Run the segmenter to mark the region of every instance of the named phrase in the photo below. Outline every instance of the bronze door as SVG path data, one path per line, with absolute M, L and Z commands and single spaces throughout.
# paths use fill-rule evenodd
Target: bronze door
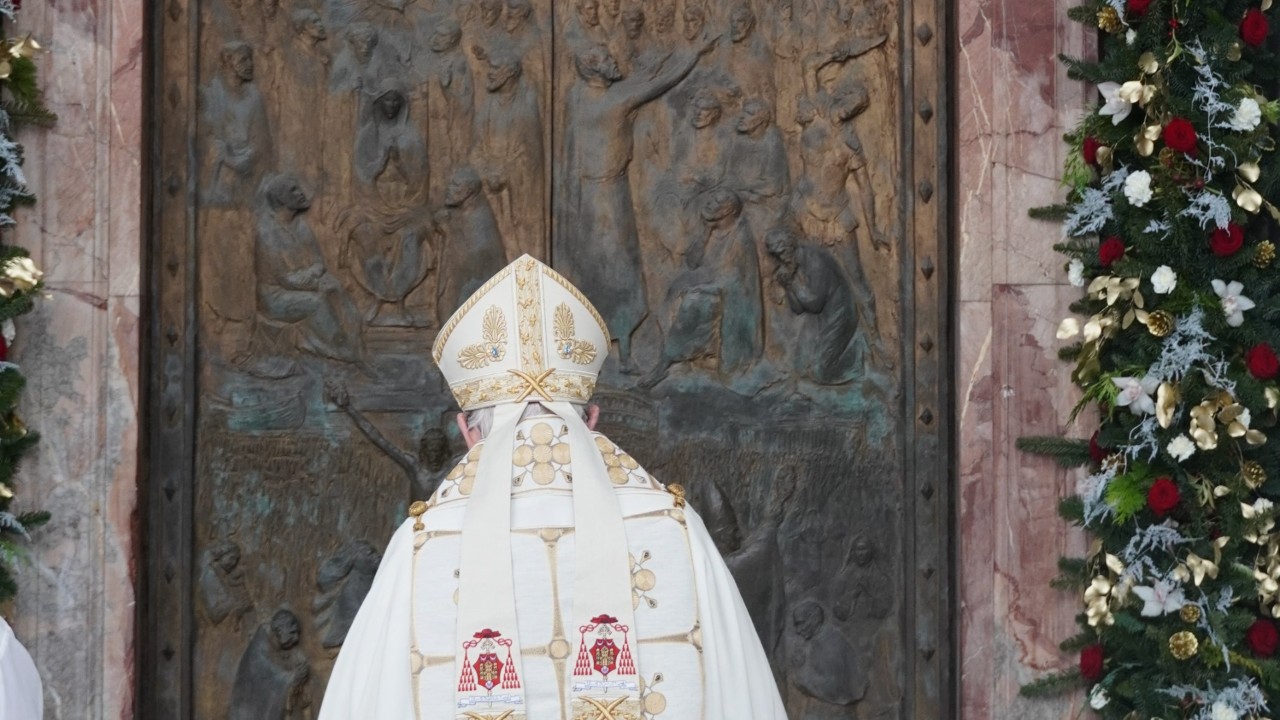
M 663 481 L 684 483 L 737 577 L 794 718 L 939 718 L 953 712 L 948 391 L 946 5 L 936 0 L 565 0 L 170 0 L 157 6 L 153 100 L 148 544 L 140 693 L 145 717 L 276 720 L 314 717 L 334 658 L 377 567 L 380 551 L 412 499 L 426 496 L 460 450 L 450 398 L 428 356 L 441 321 L 484 279 L 524 251 L 549 260 L 592 297 L 618 340 L 600 382 L 603 428 Z

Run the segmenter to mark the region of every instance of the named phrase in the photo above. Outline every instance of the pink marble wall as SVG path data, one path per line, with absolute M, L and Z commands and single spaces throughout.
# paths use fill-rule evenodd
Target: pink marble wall
M 1057 469 L 1052 462 L 1021 454 L 1013 445 L 1019 435 L 1069 433 L 1080 437 L 1092 432 L 1087 422 L 1068 428 L 1065 420 L 1077 396 L 1068 379 L 1069 367 L 1056 358 L 1056 327 L 1079 290 L 1066 286 L 1063 262 L 1051 248 L 1060 228 L 1027 217 L 1027 209 L 1061 200 L 1060 173 L 1065 148 L 1060 136 L 1074 124 L 1095 91 L 1067 78 L 1056 53 L 1083 54 L 1094 37 L 1082 26 L 1067 20 L 1066 11 L 1076 0 L 1032 0 L 1020 3 L 960 0 L 957 8 L 958 56 L 957 72 L 959 251 L 957 398 L 959 432 L 960 660 L 963 718 L 1073 718 L 1079 711 L 1080 697 L 1030 701 L 1017 695 L 1020 685 L 1049 671 L 1075 663 L 1077 658 L 1058 652 L 1057 643 L 1075 632 L 1073 617 L 1080 607 L 1078 597 L 1049 588 L 1060 554 L 1082 552 L 1085 540 L 1056 516 L 1057 499 L 1074 485 L 1076 475 Z
M 60 720 L 124 719 L 133 717 L 134 631 L 140 313 L 142 106 L 142 0 L 27 1 L 18 24 L 50 49 L 38 59 L 48 104 L 60 117 L 54 129 L 26 131 L 27 172 L 39 204 L 19 212 L 17 238 L 45 270 L 49 296 L 33 314 L 20 321 L 14 355 L 30 379 L 23 417 L 44 438 L 31 462 L 24 466 L 22 506 L 46 508 L 55 513 L 51 524 L 34 536 L 32 562 L 20 575 L 20 595 L 13 611 L 15 630 L 36 658 L 46 685 L 46 718 Z
M 21 23 L 52 50 L 40 60 L 51 106 L 62 118 L 55 130 L 27 134 L 28 172 L 41 204 L 21 214 L 18 238 L 47 270 L 51 298 L 20 327 L 15 356 L 31 376 L 25 416 L 46 438 L 25 471 L 25 504 L 53 509 L 56 519 L 36 539 L 33 565 L 24 570 L 13 624 L 40 664 L 47 684 L 47 718 L 83 720 L 132 717 L 138 391 L 142 69 L 142 0 L 27 3 Z M 1073 396 L 1065 366 L 1056 360 L 1054 330 L 1075 291 L 1064 287 L 1061 263 L 1049 246 L 1058 229 L 1026 218 L 1026 208 L 1056 200 L 1063 148 L 1059 139 L 1089 99 L 1089 89 L 1068 80 L 1054 58 L 1058 51 L 1081 53 L 1091 38 L 1064 15 L 1075 0 L 1033 0 L 1023 3 L 960 0 L 957 8 L 958 66 L 960 271 L 957 405 L 960 428 L 960 658 L 964 718 L 1073 718 L 1080 700 L 1028 701 L 1016 695 L 1020 683 L 1075 660 L 1055 648 L 1071 632 L 1078 599 L 1048 588 L 1058 554 L 1082 549 L 1083 539 L 1056 519 L 1055 501 L 1075 479 L 1050 463 L 1019 454 L 1012 444 L 1020 433 L 1087 432 L 1087 427 L 1063 428 Z

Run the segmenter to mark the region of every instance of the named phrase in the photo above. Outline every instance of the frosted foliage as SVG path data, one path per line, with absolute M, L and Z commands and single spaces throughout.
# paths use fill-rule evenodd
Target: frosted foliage
M 1172 333 L 1164 339 L 1160 357 L 1150 370 L 1150 374 L 1164 381 L 1173 381 L 1180 378 L 1195 366 L 1206 366 L 1216 361 L 1207 351 L 1208 344 L 1216 339 L 1203 328 L 1203 310 L 1198 307 L 1191 312 L 1179 318 Z
M 26 529 L 16 516 L 9 512 L 5 511 L 0 511 L 0 531 L 5 531 L 14 533 L 24 537 L 28 537 Z
M 1158 423 L 1156 416 L 1146 416 L 1142 422 L 1137 425 L 1130 431 L 1129 444 L 1122 448 L 1124 454 L 1131 459 L 1140 460 L 1145 453 L 1147 461 L 1154 460 L 1159 450 L 1159 440 L 1156 435 Z
M 1167 222 L 1160 220 L 1152 219 L 1144 230 L 1143 229 L 1144 234 L 1153 234 L 1160 233 L 1163 238 L 1168 238 L 1170 233 L 1170 226 Z
M 1099 472 L 1086 477 L 1078 483 L 1077 494 L 1081 497 L 1084 508 L 1084 524 L 1088 526 L 1098 520 L 1104 519 L 1113 512 L 1111 506 L 1104 501 L 1104 495 L 1107 487 L 1116 474 L 1114 467 L 1108 466 Z
M 1129 174 L 1129 169 L 1122 167 L 1110 174 L 1100 188 L 1084 188 L 1081 192 L 1081 199 L 1072 207 L 1065 222 L 1065 233 L 1072 237 L 1081 237 L 1098 232 L 1113 216 L 1112 196 L 1121 188 Z
M 1217 228 L 1227 228 L 1231 218 L 1231 205 L 1228 199 L 1220 194 L 1205 191 L 1193 192 L 1187 191 L 1188 206 L 1178 214 L 1193 218 L 1198 222 L 1201 228 L 1207 228 L 1211 222 Z
M 1189 542 L 1171 522 L 1167 520 L 1160 524 L 1149 526 L 1138 531 L 1131 537 L 1129 542 L 1121 552 L 1119 556 L 1126 565 L 1138 562 L 1140 558 L 1145 558 L 1155 552 L 1166 554 L 1171 554 L 1176 547 Z
M 1235 712 L 1239 718 L 1262 715 L 1269 712 L 1265 697 L 1253 678 L 1233 679 L 1229 686 L 1218 692 L 1210 683 L 1205 689 L 1187 685 L 1176 685 L 1157 690 L 1162 694 L 1181 700 L 1188 697 L 1192 700 L 1191 707 L 1196 708 L 1195 714 L 1186 716 L 1190 720 L 1215 720 L 1214 707 L 1227 708 Z

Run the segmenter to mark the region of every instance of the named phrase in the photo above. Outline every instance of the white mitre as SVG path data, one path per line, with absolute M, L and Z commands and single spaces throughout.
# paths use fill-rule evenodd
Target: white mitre
M 525 706 L 523 664 L 517 625 L 511 549 L 511 468 L 517 425 L 528 402 L 537 402 L 560 417 L 568 434 L 574 472 L 572 485 L 577 551 L 571 627 L 583 629 L 575 671 L 575 694 L 587 703 L 601 701 L 590 693 L 612 692 L 610 703 L 638 704 L 639 678 L 633 647 L 634 626 L 629 552 L 621 508 L 594 439 L 574 405 L 589 401 L 610 343 L 604 321 L 579 290 L 544 264 L 525 254 L 496 275 L 470 297 L 442 329 L 432 353 L 463 411 L 494 407 L 493 425 L 486 439 L 462 531 L 456 657 L 459 673 L 456 702 L 460 712 L 483 706 L 488 714 L 522 720 Z M 596 655 L 599 646 L 587 630 L 603 629 L 605 653 Z
M 596 378 L 608 353 L 610 340 L 605 323 L 597 311 L 576 288 L 555 271 L 526 254 L 503 269 L 474 293 L 445 324 L 433 345 L 433 356 L 462 410 L 467 411 L 504 403 L 528 401 L 565 401 L 585 404 L 594 392 Z

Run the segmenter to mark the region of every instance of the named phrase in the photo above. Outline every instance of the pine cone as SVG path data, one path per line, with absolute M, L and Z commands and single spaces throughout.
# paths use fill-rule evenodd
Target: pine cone
M 1276 249 L 1274 244 L 1269 241 L 1262 241 L 1257 246 L 1253 260 L 1253 264 L 1259 268 L 1266 268 L 1272 263 L 1276 255 Z
M 1109 5 L 1098 11 L 1097 16 L 1097 23 L 1099 28 L 1108 33 L 1114 33 L 1119 31 L 1123 26 L 1118 14 L 1115 8 Z
M 1174 328 L 1175 320 L 1172 314 L 1164 310 L 1156 310 L 1148 315 L 1147 326 L 1152 335 L 1159 337 L 1165 337 L 1169 335 Z
M 1188 631 L 1180 631 L 1173 634 L 1169 639 L 1169 648 L 1172 655 L 1179 660 L 1186 660 L 1196 655 L 1198 651 L 1198 640 L 1192 632 Z
M 1200 609 L 1197 605 L 1191 604 L 1185 604 L 1180 610 L 1180 618 L 1187 623 L 1196 623 L 1200 619 L 1201 613 Z
M 1255 489 L 1263 485 L 1267 479 L 1267 475 L 1265 470 L 1259 463 L 1252 461 L 1246 461 L 1242 466 L 1241 472 L 1244 479 L 1249 488 Z

